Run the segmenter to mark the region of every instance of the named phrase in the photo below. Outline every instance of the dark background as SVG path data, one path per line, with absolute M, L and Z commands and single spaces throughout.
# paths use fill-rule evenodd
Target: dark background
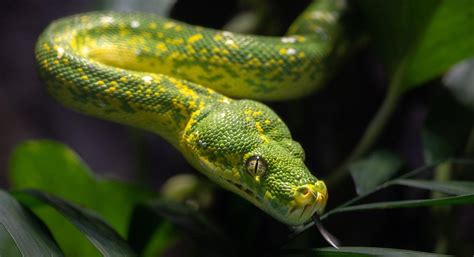
M 78 114 L 62 106 L 49 97 L 36 73 L 33 53 L 35 41 L 44 28 L 53 20 L 70 14 L 101 9 L 105 6 L 104 2 L 80 0 L 59 1 L 20 0 L 2 2 L 0 14 L 3 36 L 0 42 L 0 186 L 8 189 L 8 160 L 14 145 L 29 139 L 53 139 L 64 143 L 76 151 L 95 172 L 106 176 L 141 182 L 146 176 L 146 182 L 156 189 L 173 174 L 194 172 L 179 153 L 159 137 L 119 125 Z M 383 99 L 387 82 L 387 76 L 379 59 L 370 46 L 361 49 L 348 61 L 326 88 L 315 94 L 296 101 L 270 104 L 288 125 L 295 139 L 302 144 L 306 152 L 307 165 L 319 177 L 323 178 L 343 160 L 354 146 Z M 327 222 L 328 229 L 350 245 L 377 246 L 432 251 L 435 240 L 433 232 L 434 224 L 428 209 L 411 209 L 341 215 Z M 419 131 L 427 114 L 427 108 L 437 82 L 431 85 L 412 91 L 403 98 L 377 146 L 379 148 L 389 148 L 402 156 L 405 163 L 404 171 L 424 165 Z M 179 0 L 170 15 L 176 19 L 213 28 L 220 28 L 237 12 L 253 6 L 249 1 L 205 1 Z M 305 7 L 310 1 L 283 0 L 266 3 L 272 8 L 267 23 L 271 28 L 260 30 L 264 34 L 282 34 L 291 22 Z M 452 223 L 456 240 L 474 242 L 474 225 L 471 208 L 460 209 L 457 220 Z M 288 232 L 285 227 L 270 219 L 252 207 L 246 215 L 257 215 L 261 222 L 255 236 L 266 238 L 271 233 L 275 241 L 282 239 Z M 222 225 L 232 227 L 235 217 L 227 210 L 219 209 L 219 202 L 233 201 L 243 205 L 247 204 L 226 192 L 220 191 L 213 211 Z M 338 188 L 330 188 L 331 196 L 329 208 L 355 195 L 352 182 L 347 181 Z M 421 191 L 394 189 L 378 195 L 375 200 L 391 200 L 413 197 L 428 196 Z M 316 246 L 327 245 L 314 232 L 308 240 L 314 241 Z M 267 242 L 262 243 L 246 246 L 253 249 L 257 245 L 272 245 Z

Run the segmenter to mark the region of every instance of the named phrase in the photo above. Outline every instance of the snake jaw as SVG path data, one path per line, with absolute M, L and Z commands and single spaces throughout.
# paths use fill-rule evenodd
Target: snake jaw
M 317 182 L 308 184 L 294 188 L 294 196 L 293 200 L 289 203 L 290 207 L 287 214 L 289 221 L 298 224 L 302 224 L 306 222 L 316 213 L 320 216 L 324 211 L 328 197 L 326 187 L 323 181 L 317 181 Z

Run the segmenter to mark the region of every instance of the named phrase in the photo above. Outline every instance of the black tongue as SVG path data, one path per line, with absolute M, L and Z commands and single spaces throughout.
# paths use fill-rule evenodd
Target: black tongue
M 312 218 L 314 223 L 316 226 L 318 230 L 325 240 L 332 246 L 337 249 L 339 249 L 340 244 L 339 240 L 332 235 L 326 230 L 322 224 L 319 215 L 315 214 Z

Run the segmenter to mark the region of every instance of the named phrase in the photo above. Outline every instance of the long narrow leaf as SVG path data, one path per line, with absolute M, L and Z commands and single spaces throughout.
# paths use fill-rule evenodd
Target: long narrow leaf
M 422 252 L 406 250 L 389 248 L 362 247 L 342 247 L 338 249 L 332 248 L 304 249 L 306 250 L 289 250 L 290 256 L 300 256 L 335 257 L 349 257 L 372 256 L 395 257 L 441 257 L 449 255 L 444 255 Z
M 23 257 L 10 234 L 0 222 L 0 256 L 17 257 Z
M 21 206 L 14 198 L 4 191 L 0 190 L 0 222 L 12 238 L 23 256 L 53 257 L 60 256 L 64 256 L 52 237 L 46 230 L 44 224 L 31 213 Z M 4 254 L 0 252 L 0 257 Z
M 464 181 L 447 181 L 443 182 L 420 180 L 401 179 L 393 181 L 394 184 L 408 186 L 418 188 L 455 195 L 461 195 L 474 194 L 474 182 Z
M 350 206 L 336 209 L 333 210 L 332 213 L 337 213 L 346 212 L 367 210 L 382 209 L 407 208 L 420 207 L 432 206 L 451 205 L 459 205 L 474 204 L 474 194 L 473 194 L 459 196 L 449 197 L 433 199 L 411 200 L 400 201 L 382 202 Z
M 26 190 L 25 193 L 18 193 L 19 198 L 23 198 L 25 196 L 30 196 L 52 207 L 64 216 L 83 233 L 104 257 L 125 257 L 136 256 L 127 244 L 123 238 L 104 221 L 97 214 L 72 204 L 49 194 L 35 190 Z

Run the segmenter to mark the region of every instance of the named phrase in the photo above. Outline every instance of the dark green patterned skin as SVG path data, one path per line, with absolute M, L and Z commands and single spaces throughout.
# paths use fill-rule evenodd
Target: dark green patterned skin
M 322 213 L 327 200 L 327 191 L 323 182 L 315 178 L 304 165 L 304 151 L 298 143 L 292 140 L 289 130 L 279 117 L 265 105 L 251 100 L 235 100 L 229 97 L 263 100 L 285 100 L 305 95 L 319 88 L 330 74 L 328 65 L 340 33 L 339 17 L 344 7 L 342 1 L 322 0 L 311 4 L 290 28 L 288 36 L 282 38 L 244 35 L 193 26 L 148 14 L 103 12 L 81 14 L 53 22 L 40 37 L 36 46 L 36 58 L 40 74 L 50 93 L 65 105 L 86 114 L 144 129 L 159 134 L 180 150 L 192 165 L 220 185 L 240 195 L 280 221 L 294 226 L 307 222 L 314 213 Z

